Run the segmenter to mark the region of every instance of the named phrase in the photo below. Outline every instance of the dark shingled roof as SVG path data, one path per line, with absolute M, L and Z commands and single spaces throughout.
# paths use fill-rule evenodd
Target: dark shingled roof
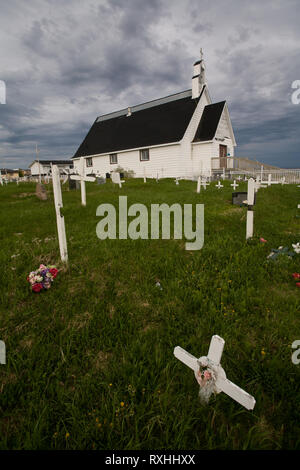
M 208 141 L 214 138 L 226 101 L 223 101 L 218 103 L 212 104 L 205 106 L 203 113 L 196 132 L 193 142 Z
M 190 97 L 179 97 L 180 99 L 172 99 L 161 104 L 147 106 L 143 109 L 135 111 L 133 106 L 131 116 L 120 115 L 110 118 L 104 117 L 105 119 L 98 118 L 94 123 L 73 158 L 83 156 L 115 152 L 129 149 L 177 142 L 182 139 L 197 105 L 199 98 L 196 100 Z
M 54 165 L 66 164 L 73 165 L 73 161 L 71 159 L 69 160 L 39 160 L 40 164 L 48 165 L 52 163 Z M 38 162 L 38 160 L 34 160 L 34 162 Z

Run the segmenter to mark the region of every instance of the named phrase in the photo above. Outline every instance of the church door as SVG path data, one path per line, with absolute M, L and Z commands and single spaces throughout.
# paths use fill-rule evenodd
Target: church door
M 219 154 L 220 164 L 220 168 L 227 168 L 227 146 L 225 145 L 221 145 L 220 143 L 219 148 Z

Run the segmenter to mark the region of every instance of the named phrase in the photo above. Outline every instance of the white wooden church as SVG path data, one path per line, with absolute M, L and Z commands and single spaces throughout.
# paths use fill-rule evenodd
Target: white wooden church
M 113 172 L 118 168 L 134 171 L 134 177 L 157 177 L 195 177 L 201 173 L 210 176 L 212 168 L 230 168 L 233 160 L 229 158 L 233 156 L 236 144 L 226 101 L 212 103 L 205 77 L 205 66 L 201 51 L 201 59 L 194 63 L 191 89 L 115 112 L 97 117 L 90 130 L 73 157 L 75 170 L 79 167 L 79 157 L 85 157 L 85 173 L 103 175 Z

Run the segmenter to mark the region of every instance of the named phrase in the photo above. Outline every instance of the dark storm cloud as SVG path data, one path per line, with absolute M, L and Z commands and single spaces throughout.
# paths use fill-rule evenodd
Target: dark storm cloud
M 228 0 L 227 2 L 202 0 L 128 0 L 46 1 L 30 0 L 26 2 L 12 0 L 1 5 L 0 30 L 0 79 L 5 80 L 7 87 L 7 105 L 0 105 L 0 166 L 25 167 L 34 159 L 35 142 L 39 143 L 42 158 L 67 158 L 73 155 L 96 117 L 102 114 L 190 88 L 193 62 L 198 59 L 200 46 L 204 48 L 209 88 L 213 101 L 227 99 L 238 144 L 236 154 L 284 166 L 298 166 L 298 137 L 300 106 L 291 105 L 291 82 L 300 78 L 299 33 L 298 23 L 300 5 L 293 1 L 254 1 L 250 3 Z

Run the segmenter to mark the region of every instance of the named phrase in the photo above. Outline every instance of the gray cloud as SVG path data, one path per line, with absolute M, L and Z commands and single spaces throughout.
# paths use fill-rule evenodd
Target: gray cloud
M 68 158 L 73 155 L 96 117 L 102 114 L 190 88 L 193 62 L 199 58 L 199 48 L 203 47 L 206 61 L 209 90 L 214 101 L 227 99 L 238 144 L 236 154 L 283 166 L 299 167 L 299 143 L 300 105 L 291 105 L 291 82 L 300 78 L 299 31 L 298 23 L 300 3 L 292 0 L 254 1 L 250 4 L 232 0 L 211 2 L 207 0 L 174 0 L 170 2 L 163 0 L 71 0 L 31 0 L 27 2 L 12 0 L 1 4 L 0 31 L 0 79 L 5 80 L 7 87 L 7 105 L 0 105 L 0 166 L 27 167 L 35 156 L 35 142 L 39 142 L 41 158 Z

